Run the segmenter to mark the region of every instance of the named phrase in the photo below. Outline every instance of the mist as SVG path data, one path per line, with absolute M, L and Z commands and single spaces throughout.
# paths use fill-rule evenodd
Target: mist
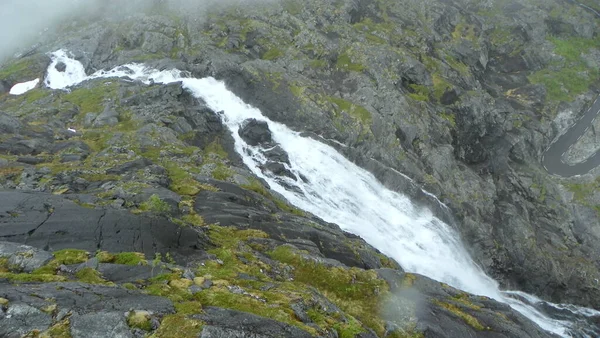
M 89 22 L 100 19 L 122 19 L 138 12 L 147 12 L 151 14 L 158 14 L 164 11 L 179 11 L 188 15 L 200 15 L 208 9 L 223 6 L 263 3 L 272 3 L 278 0 L 51 0 L 4 0 L 0 10 L 0 64 L 7 59 L 29 50 L 37 43 L 42 43 L 48 39 L 53 29 L 60 25 L 65 25 L 75 21 L 84 22 Z

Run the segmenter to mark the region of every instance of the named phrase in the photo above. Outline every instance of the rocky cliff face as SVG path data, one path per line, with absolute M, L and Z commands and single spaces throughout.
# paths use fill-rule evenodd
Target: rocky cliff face
M 50 281 L 70 290 L 82 288 L 117 299 L 116 293 L 158 296 L 135 308 L 114 305 L 105 317 L 143 312 L 141 328 L 121 315 L 123 337 L 152 329 L 157 337 L 166 336 L 165 322 L 202 332 L 203 337 L 231 336 L 240 331 L 262 337 L 293 335 L 351 336 L 356 333 L 383 335 L 467 336 L 492 330 L 500 336 L 543 336 L 512 311 L 488 300 L 478 300 L 420 277 L 413 278 L 365 243 L 286 204 L 245 169 L 232 147 L 232 140 L 217 115 L 177 86 L 144 86 L 124 80 L 93 79 L 66 93 L 39 87 L 20 97 L 6 94 L 13 84 L 43 76 L 50 59 L 43 53 L 61 48 L 71 51 L 89 72 L 130 62 L 144 62 L 158 69 L 177 67 L 199 77 L 210 75 L 225 81 L 230 89 L 271 118 L 329 143 L 358 164 L 372 171 L 384 184 L 431 208 L 459 231 L 475 260 L 507 288 L 521 289 L 551 300 L 600 308 L 600 236 L 598 179 L 588 178 L 559 179 L 548 175 L 538 162 L 547 145 L 597 96 L 600 61 L 598 17 L 567 1 L 411 1 L 364 0 L 350 1 L 287 1 L 230 5 L 183 12 L 165 2 L 138 14 L 120 10 L 121 18 L 69 21 L 47 32 L 40 49 L 0 67 L 0 137 L 1 239 L 54 252 L 54 259 L 26 271 L 7 253 L 2 269 L 3 283 Z M 25 306 L 41 318 L 37 326 L 25 327 L 18 335 L 69 323 L 73 336 L 89 314 L 59 303 L 49 312 L 18 295 L 43 286 L 26 284 L 7 288 L 4 315 Z M 424 302 L 417 313 L 373 317 L 381 295 L 395 294 L 413 280 Z M 125 279 L 129 267 L 115 262 L 118 252 L 142 252 L 147 259 L 170 253 L 174 265 L 162 266 L 164 274 L 150 273 L 137 265 L 133 278 Z M 90 280 L 76 274 L 88 267 L 95 283 L 129 287 L 130 291 L 80 284 Z M 61 259 L 62 249 L 84 249 L 76 261 Z M 96 250 L 110 252 L 85 266 L 72 266 L 86 261 Z M 418 189 L 421 185 L 450 207 L 445 209 Z M 256 324 L 254 330 L 234 324 L 246 318 Z M 242 312 L 250 312 L 279 321 L 257 318 Z M 68 302 L 68 292 L 55 297 Z M 19 324 L 1 327 L 8 333 Z

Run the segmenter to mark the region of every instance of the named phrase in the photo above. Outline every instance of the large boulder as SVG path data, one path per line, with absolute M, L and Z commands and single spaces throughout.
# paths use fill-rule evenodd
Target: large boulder
M 238 133 L 249 145 L 256 146 L 260 144 L 266 144 L 271 142 L 272 140 L 271 132 L 268 126 L 267 122 L 254 119 L 247 119 L 243 124 L 238 131 Z

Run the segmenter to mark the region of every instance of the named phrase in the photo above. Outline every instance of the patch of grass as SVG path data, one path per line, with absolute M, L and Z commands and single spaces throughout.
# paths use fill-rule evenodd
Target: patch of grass
M 168 214 L 171 210 L 171 206 L 167 203 L 160 199 L 159 195 L 153 194 L 148 200 L 140 204 L 140 210 L 145 211 L 149 211 L 158 214 Z
M 359 121 L 364 125 L 370 125 L 371 120 L 372 118 L 371 114 L 368 110 L 361 106 L 340 98 L 329 96 L 331 97 L 327 97 L 327 100 L 335 104 L 338 108 L 336 111 L 337 115 L 343 111 L 345 112 Z
M 144 254 L 139 252 L 123 252 L 114 255 L 114 263 L 117 264 L 132 265 L 130 266 L 140 265 L 140 264 L 144 265 L 148 264 Z
M 0 68 L 0 79 L 5 79 L 18 76 L 20 78 L 32 77 L 28 80 L 33 80 L 36 75 L 34 71 L 33 72 L 34 67 L 32 67 L 33 63 L 33 60 L 29 58 L 25 58 L 14 62 L 10 63 L 4 67 Z
M 365 66 L 361 64 L 352 62 L 352 60 L 348 53 L 343 53 L 338 56 L 336 63 L 336 68 L 348 71 L 362 72 L 365 68 Z
M 378 315 L 383 293 L 387 292 L 387 283 L 378 277 L 375 271 L 367 271 L 356 268 L 327 267 L 321 264 L 306 260 L 292 251 L 289 246 L 280 246 L 269 254 L 274 259 L 290 265 L 295 268 L 294 276 L 296 281 L 314 287 L 335 303 L 343 310 L 380 334 L 385 331 L 384 325 Z
M 475 42 L 477 38 L 475 28 L 475 26 L 464 22 L 460 22 L 460 23 L 456 25 L 454 31 L 452 32 L 452 36 L 454 40 L 465 39 L 470 41 Z
M 229 178 L 233 176 L 233 172 L 230 168 L 225 165 L 221 163 L 217 163 L 216 167 L 211 173 L 213 178 L 217 180 L 225 181 L 229 179 Z
M 71 338 L 70 325 L 70 320 L 67 318 L 55 324 L 45 331 L 40 334 L 38 338 Z
M 314 59 L 310 61 L 309 64 L 312 68 L 320 69 L 325 68 L 327 67 L 328 63 L 326 60 L 320 59 Z
M 477 330 L 485 330 L 486 328 L 474 317 L 465 312 L 453 304 L 442 302 L 434 299 L 434 303 L 441 307 L 445 308 L 453 314 L 462 319 L 469 325 Z
M 247 190 L 250 190 L 255 192 L 266 197 L 270 197 L 271 195 L 265 187 L 257 180 L 253 178 L 249 179 L 250 183 L 245 185 L 241 185 L 241 187 Z
M 422 85 L 412 84 L 409 87 L 411 91 L 408 95 L 414 100 L 427 102 L 429 99 L 429 90 L 426 86 Z
M 75 277 L 80 281 L 84 283 L 93 284 L 102 284 L 100 285 L 113 284 L 109 282 L 102 278 L 101 274 L 96 270 L 90 267 L 86 267 L 76 272 Z
M 274 60 L 279 58 L 283 56 L 284 54 L 284 52 L 277 48 L 272 48 L 268 50 L 262 55 L 262 59 L 267 60 Z
M 441 99 L 446 91 L 452 88 L 452 86 L 444 79 L 438 74 L 434 74 L 432 77 L 433 85 L 433 94 L 435 98 L 438 102 L 442 100 Z
M 200 215 L 196 214 L 189 214 L 182 217 L 182 221 L 183 221 L 193 226 L 203 226 L 205 225 L 204 220 Z
M 452 113 L 448 113 L 444 112 L 440 114 L 441 117 L 451 123 L 450 124 L 454 129 L 456 126 L 455 115 Z
M 600 45 L 600 38 L 591 39 L 575 38 L 564 39 L 551 37 L 549 39 L 554 45 L 554 49 L 555 53 L 563 57 L 565 62 L 561 63 L 555 62 L 548 67 L 532 74 L 528 77 L 531 83 L 544 85 L 547 91 L 548 102 L 573 101 L 577 95 L 587 92 L 589 88 L 597 79 L 600 74 L 599 69 L 591 68 L 587 67 L 581 55 L 589 51 L 589 49 Z
M 187 302 L 183 302 L 175 304 L 175 308 L 177 313 L 180 314 L 194 314 L 201 313 L 202 311 L 202 303 L 197 301 L 185 301 Z
M 160 326 L 155 333 L 150 336 L 150 338 L 170 338 L 193 337 L 198 336 L 202 329 L 203 325 L 202 321 L 191 319 L 181 314 L 166 315 L 162 321 Z
M 136 328 L 146 331 L 152 331 L 152 325 L 151 320 L 149 313 L 146 311 L 130 311 L 127 317 L 127 322 L 129 327 Z
M 12 282 L 20 283 L 19 282 L 25 283 L 34 282 L 41 282 L 45 283 L 52 282 L 59 282 L 68 280 L 65 277 L 52 274 L 38 274 L 16 273 L 12 273 L 0 272 L 0 278 L 5 278 Z
M 88 260 L 89 254 L 87 251 L 75 249 L 63 249 L 65 250 L 60 250 L 53 253 L 54 259 L 44 266 L 32 272 L 32 274 L 54 274 L 60 265 L 68 265 L 79 264 L 84 262 Z
M 112 83 L 105 83 L 89 88 L 80 87 L 63 96 L 63 100 L 79 106 L 81 114 L 91 113 L 89 112 L 98 113 L 103 112 L 105 101 L 110 98 L 116 98 L 118 83 L 114 82 Z

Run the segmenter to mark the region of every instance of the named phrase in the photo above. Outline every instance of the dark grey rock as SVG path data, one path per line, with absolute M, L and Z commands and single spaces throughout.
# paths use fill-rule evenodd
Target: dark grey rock
M 309 333 L 293 326 L 262 317 L 247 313 L 232 310 L 213 307 L 206 307 L 201 315 L 193 315 L 206 323 L 200 336 L 201 338 L 250 337 L 263 338 L 296 337 L 312 337 Z
M 84 160 L 85 158 L 84 156 L 77 154 L 62 154 L 61 157 L 61 162 L 65 163 L 70 162 L 78 162 Z
M 52 318 L 51 314 L 47 314 L 28 304 L 19 302 L 14 304 L 10 303 L 7 310 L 4 312 L 0 312 L 0 337 L 20 337 L 34 330 L 45 331 L 52 323 Z
M 163 218 L 137 216 L 126 211 L 114 209 L 91 209 L 82 207 L 60 196 L 35 193 L 0 191 L 0 216 L 15 212 L 17 217 L 0 218 L 0 239 L 24 243 L 39 248 L 45 248 L 53 251 L 68 248 L 84 249 L 93 252 L 99 249 L 111 252 L 142 252 L 148 257 L 153 257 L 158 252 L 165 254 L 169 251 L 176 261 L 187 261 L 195 255 L 199 255 L 208 242 L 201 233 L 202 230 L 188 227 L 181 227 Z
M 118 119 L 119 114 L 113 109 L 108 106 L 106 106 L 103 112 L 96 117 L 92 125 L 94 127 L 114 126 L 114 125 L 118 124 L 119 120 Z
M 14 117 L 1 112 L 0 113 L 0 133 L 3 134 L 12 134 L 17 132 L 22 128 L 22 124 L 21 123 L 18 119 Z
M 60 72 L 65 72 L 66 68 L 66 64 L 63 62 L 59 62 L 55 65 L 55 69 Z
M 123 283 L 134 282 L 140 280 L 146 280 L 164 273 L 169 272 L 163 266 L 139 265 L 129 265 L 100 263 L 97 269 L 105 279 L 117 283 Z
M 261 144 L 266 144 L 272 141 L 271 137 L 271 133 L 268 126 L 267 122 L 263 121 L 259 121 L 255 119 L 247 119 L 244 123 L 240 128 L 238 134 L 250 145 L 255 146 Z
M 262 169 L 270 172 L 278 176 L 285 176 L 291 178 L 295 180 L 297 178 L 296 177 L 290 170 L 286 168 L 284 164 L 277 162 L 267 162 L 266 164 L 262 166 Z
M 84 315 L 74 314 L 70 319 L 70 330 L 73 338 L 86 338 L 90 337 L 105 338 L 132 338 L 133 336 L 126 322 L 125 315 L 121 312 L 109 312 L 101 311 L 101 312 L 85 314 Z
M 30 246 L 7 242 L 0 242 L 0 257 L 8 259 L 9 266 L 18 267 L 17 270 L 29 273 L 49 262 L 53 257 L 53 255 L 47 252 Z
M 119 175 L 131 171 L 133 171 L 145 168 L 153 164 L 151 160 L 145 158 L 141 158 L 136 160 L 122 164 L 113 168 L 107 170 L 107 174 L 115 174 Z
M 47 160 L 43 158 L 39 157 L 19 157 L 17 160 L 17 162 L 31 165 L 35 165 L 46 162 Z

